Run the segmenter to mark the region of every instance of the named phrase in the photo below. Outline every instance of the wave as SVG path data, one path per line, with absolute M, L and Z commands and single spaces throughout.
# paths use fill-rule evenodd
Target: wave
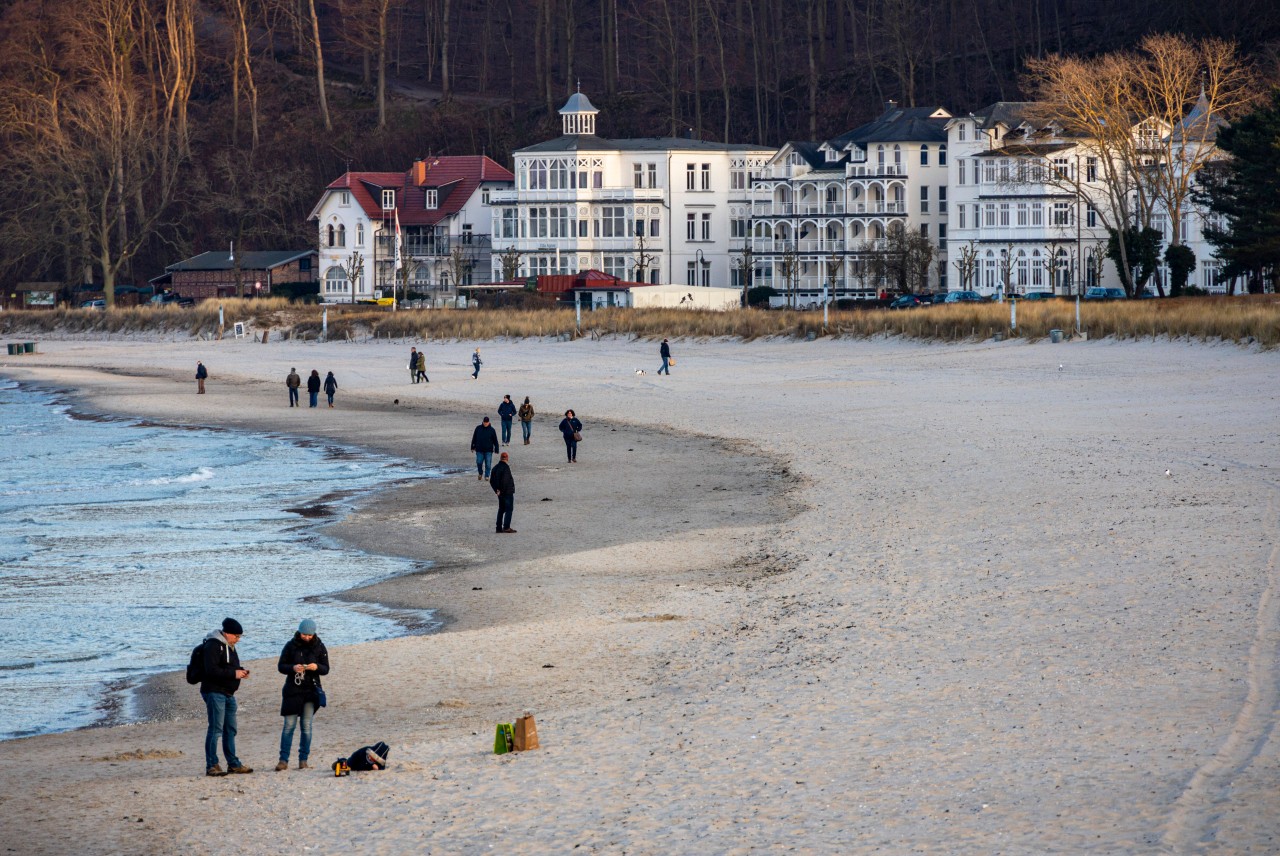
M 196 471 L 183 476 L 171 477 L 163 477 L 147 480 L 140 483 L 147 485 L 155 485 L 178 484 L 194 483 L 211 480 L 214 476 L 216 472 L 211 468 L 201 466 Z

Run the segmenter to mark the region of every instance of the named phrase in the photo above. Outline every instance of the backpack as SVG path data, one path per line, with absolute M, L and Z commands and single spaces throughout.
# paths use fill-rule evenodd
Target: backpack
M 186 670 L 186 679 L 188 683 L 193 685 L 201 683 L 204 679 L 204 659 L 203 654 L 204 642 L 193 649 Z

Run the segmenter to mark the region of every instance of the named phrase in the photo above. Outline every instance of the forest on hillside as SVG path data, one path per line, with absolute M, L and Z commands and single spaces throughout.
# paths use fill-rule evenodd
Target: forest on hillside
M 1273 81 L 1280 47 L 1280 4 L 1266 0 L 675 0 L 8 0 L 0 17 L 0 230 L 0 282 L 47 280 L 116 284 L 145 281 L 179 258 L 235 243 L 246 249 L 304 247 L 315 242 L 306 218 L 324 186 L 346 170 L 404 170 L 418 156 L 484 153 L 507 165 L 512 150 L 560 133 L 556 110 L 579 85 L 600 110 L 601 136 L 693 135 L 705 139 L 770 144 L 834 136 L 877 114 L 885 100 L 963 111 L 1024 96 L 1021 77 L 1028 61 L 1055 53 L 1090 55 L 1126 48 L 1150 32 L 1174 32 L 1232 40 Z

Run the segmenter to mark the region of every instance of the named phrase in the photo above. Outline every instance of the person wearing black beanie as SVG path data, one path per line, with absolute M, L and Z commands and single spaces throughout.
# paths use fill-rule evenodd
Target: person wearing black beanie
M 241 667 L 236 647 L 243 633 L 243 626 L 233 617 L 225 617 L 219 629 L 208 634 L 203 643 L 203 675 L 199 690 L 205 702 L 208 720 L 205 742 L 206 776 L 223 776 L 229 773 L 240 774 L 252 773 L 253 769 L 242 764 L 236 753 L 235 740 L 237 729 L 237 703 L 234 695 L 242 680 L 249 677 L 250 671 Z M 225 772 L 219 764 L 217 752 L 219 740 L 228 765 Z

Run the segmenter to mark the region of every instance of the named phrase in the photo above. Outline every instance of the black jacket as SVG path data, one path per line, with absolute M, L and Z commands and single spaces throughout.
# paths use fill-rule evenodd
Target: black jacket
M 206 367 L 202 363 L 197 366 L 196 377 L 198 379 L 205 379 L 209 376 Z
M 661 344 L 660 351 L 660 356 L 663 358 L 669 359 L 671 355 L 670 350 L 669 344 L 665 341 Z
M 321 386 L 321 380 L 318 374 L 313 374 L 308 377 L 307 386 L 309 393 L 319 393 Z
M 318 678 L 329 673 L 329 661 L 326 647 L 318 636 L 313 637 L 309 645 L 296 632 L 294 637 L 285 644 L 278 662 L 278 671 L 286 676 L 282 692 L 281 716 L 301 715 L 304 702 L 315 701 Z M 295 673 L 292 668 L 296 665 L 306 665 L 315 662 L 318 670 Z
M 475 427 L 471 443 L 471 449 L 476 452 L 496 452 L 501 448 L 498 435 L 492 424 L 488 425 L 481 424 Z
M 221 631 L 214 631 L 207 635 L 203 643 L 203 668 L 204 678 L 200 685 L 200 693 L 211 692 L 233 695 L 237 690 L 241 681 L 235 674 L 241 667 L 235 647 L 228 644 Z
M 517 412 L 516 406 L 512 402 L 504 400 L 499 406 L 497 410 L 498 415 L 504 420 L 510 420 L 514 418 Z
M 513 496 L 515 489 L 514 479 L 510 467 L 506 461 L 500 461 L 492 470 L 489 483 L 492 489 L 504 496 Z
M 572 434 L 576 432 L 580 432 L 582 428 L 582 423 L 576 417 L 572 419 L 565 417 L 558 426 L 567 441 L 572 439 Z
M 338 387 L 336 380 L 331 371 L 324 381 L 324 390 L 327 395 L 333 395 L 336 391 Z

